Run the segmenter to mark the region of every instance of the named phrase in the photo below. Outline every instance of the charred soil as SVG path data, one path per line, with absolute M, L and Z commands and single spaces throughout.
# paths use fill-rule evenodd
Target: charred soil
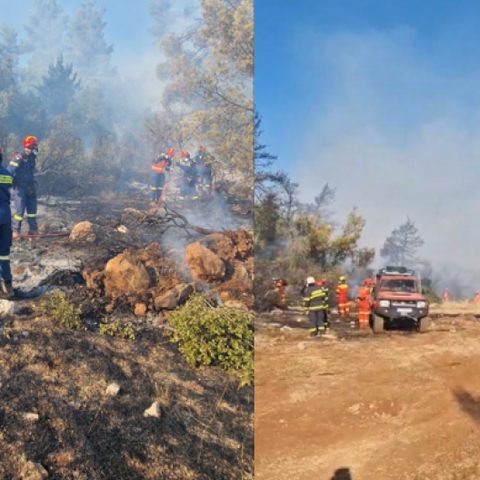
M 188 217 L 172 208 L 162 208 L 153 215 L 150 204 L 141 200 L 90 199 L 78 201 L 57 198 L 40 201 L 39 218 L 43 233 L 71 230 L 80 222 L 90 222 L 76 229 L 76 236 L 26 238 L 14 241 L 11 255 L 16 295 L 13 301 L 21 310 L 0 320 L 0 475 L 2 479 L 30 478 L 31 462 L 42 465 L 51 479 L 220 479 L 253 479 L 253 387 L 238 388 L 238 380 L 215 368 L 192 369 L 165 335 L 169 312 L 196 291 L 209 292 L 218 302 L 241 301 L 244 308 L 254 304 L 250 282 L 253 270 L 253 253 L 248 227 L 252 216 L 237 214 L 235 221 L 240 228 L 220 231 L 214 215 L 225 216 L 225 205 L 210 204 L 207 216 L 198 211 Z M 84 332 L 63 329 L 41 312 L 40 304 L 47 293 L 60 288 L 81 311 L 80 316 L 87 328 Z M 199 241 L 225 266 L 220 278 L 197 278 L 185 255 L 186 246 Z M 115 320 L 132 322 L 137 332 L 135 340 L 99 335 L 99 324 Z M 159 407 L 159 416 L 143 416 L 154 401 Z M 117 395 L 106 394 L 107 387 L 114 382 L 121 387 Z M 195 225 L 191 218 L 210 219 Z M 125 265 L 132 269 L 125 279 Z

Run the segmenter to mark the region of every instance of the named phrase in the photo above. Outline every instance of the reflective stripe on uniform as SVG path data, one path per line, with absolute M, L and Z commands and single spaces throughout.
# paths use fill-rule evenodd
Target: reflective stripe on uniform
M 36 217 L 37 214 L 27 214 L 26 217 L 28 218 L 32 218 Z
M 306 308 L 310 311 L 315 311 L 325 309 L 326 307 L 322 305 L 323 306 L 316 306 L 308 307 Z
M 0 175 L 0 183 L 5 184 L 12 184 L 13 182 L 13 177 L 9 175 Z
M 0 256 L 0 261 L 10 261 L 10 256 Z
M 14 220 L 21 221 L 23 220 L 23 217 L 19 215 L 14 214 L 16 215 L 14 215 Z
M 320 326 L 318 327 L 314 327 L 307 330 L 310 332 L 316 332 L 318 330 L 325 330 L 325 327 L 324 326 Z
M 151 190 L 155 191 L 158 189 L 155 187 L 151 187 Z
M 15 166 L 13 167 L 18 167 L 18 163 L 16 163 L 12 161 L 11 163 L 10 161 L 10 165 Z

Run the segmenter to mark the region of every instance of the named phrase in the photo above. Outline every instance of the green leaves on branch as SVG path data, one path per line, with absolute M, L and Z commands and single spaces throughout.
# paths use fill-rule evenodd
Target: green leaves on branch
M 247 385 L 253 383 L 254 367 L 253 359 L 254 337 L 254 326 L 253 313 L 225 307 L 214 307 L 204 294 L 200 294 L 193 297 L 183 306 L 172 312 L 167 320 L 176 330 L 172 332 L 167 332 L 171 337 L 172 342 L 178 343 L 179 349 L 187 361 L 192 367 L 203 366 L 217 366 L 240 378 L 240 386 Z

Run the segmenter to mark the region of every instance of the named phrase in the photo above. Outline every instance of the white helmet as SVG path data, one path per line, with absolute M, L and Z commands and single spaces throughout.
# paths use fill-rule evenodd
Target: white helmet
M 307 284 L 314 284 L 315 282 L 315 281 L 314 277 L 310 276 L 309 276 L 306 281 Z

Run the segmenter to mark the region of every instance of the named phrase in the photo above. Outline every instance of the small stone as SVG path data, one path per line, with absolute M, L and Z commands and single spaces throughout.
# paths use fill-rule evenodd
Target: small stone
M 135 310 L 134 312 L 136 316 L 140 316 L 141 317 L 145 315 L 147 310 L 147 306 L 145 304 L 141 303 L 137 303 L 135 306 Z
M 110 304 L 106 306 L 105 309 L 107 313 L 111 313 L 112 312 L 114 308 L 113 304 Z
M 22 336 L 26 338 L 28 338 L 30 336 L 30 332 L 28 331 L 22 331 Z
M 25 413 L 23 416 L 25 420 L 30 421 L 38 421 L 39 419 L 39 415 L 36 413 Z
M 297 346 L 298 349 L 301 350 L 305 350 L 306 347 L 304 342 L 300 342 Z
M 126 226 L 122 225 L 120 225 L 117 229 L 118 232 L 123 233 L 125 234 L 129 232 L 128 228 Z
M 161 411 L 159 402 L 156 401 L 152 403 L 151 407 L 145 410 L 143 416 L 146 417 L 152 417 L 159 418 L 161 415 Z
M 121 388 L 119 384 L 114 382 L 107 387 L 106 392 L 107 395 L 115 396 L 119 393 Z

